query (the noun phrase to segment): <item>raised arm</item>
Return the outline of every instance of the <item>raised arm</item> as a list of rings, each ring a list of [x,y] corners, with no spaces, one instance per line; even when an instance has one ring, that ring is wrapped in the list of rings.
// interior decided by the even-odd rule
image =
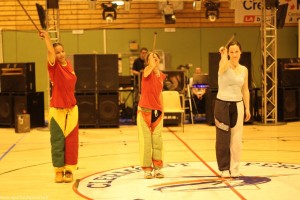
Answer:
[[[56,56],[55,53],[55,49],[54,51],[53,45],[50,38],[49,33],[46,31],[42,30],[40,33],[40,37],[44,39],[46,45],[47,51],[47,55],[48,61],[51,63],[49,64],[54,64]]]
[[[219,68],[218,73],[219,75],[224,73],[228,68],[229,66],[228,53],[228,49],[225,47],[220,47],[219,51],[221,55],[221,58],[219,64]]]
[[[158,67],[160,60],[154,53],[152,53],[145,59],[149,61],[148,62],[147,64],[149,64],[145,67],[144,71],[143,76],[146,77],[154,70],[155,73],[159,72],[158,71]]]

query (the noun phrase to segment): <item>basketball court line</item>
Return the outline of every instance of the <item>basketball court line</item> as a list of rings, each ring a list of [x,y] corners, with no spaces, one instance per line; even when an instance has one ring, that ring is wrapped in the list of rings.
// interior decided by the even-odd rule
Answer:
[[[207,162],[198,155],[187,143],[182,140],[184,139],[182,139],[172,130],[168,127],[167,127],[169,132],[171,132],[183,145],[187,147],[192,154],[196,156],[199,160],[203,164],[212,172],[218,177],[221,177],[211,166],[207,164]],[[246,198],[241,194],[233,187],[231,186],[229,182],[224,179],[223,183],[229,188],[241,199],[246,200]]]

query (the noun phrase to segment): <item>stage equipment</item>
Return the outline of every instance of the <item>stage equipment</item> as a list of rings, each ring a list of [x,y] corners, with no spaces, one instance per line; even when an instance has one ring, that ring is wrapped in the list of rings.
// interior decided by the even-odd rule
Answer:
[[[119,127],[119,117],[120,113],[119,112],[118,97],[118,93],[100,93],[98,97],[98,103],[99,113],[98,111],[99,117],[99,127]]]
[[[212,22],[217,21],[215,20],[219,18],[219,10],[220,4],[219,0],[209,0],[205,2],[206,11],[205,15],[207,19],[208,19]]]
[[[164,6],[162,14],[163,14],[163,20],[165,24],[175,24],[176,22],[176,17],[174,13],[174,11],[170,4],[168,4]]]
[[[279,5],[276,13],[277,18],[276,25],[278,29],[280,29],[284,27],[287,13],[288,7],[288,3],[283,4]]]
[[[194,1],[193,2],[193,9],[199,11],[201,10],[201,4],[202,0],[196,0]]]
[[[278,107],[277,105],[278,111],[278,121],[291,121],[300,120],[300,87],[284,87],[282,88],[278,88]]]
[[[113,3],[102,3],[101,5],[103,9],[102,17],[104,21],[105,19],[107,23],[110,23],[117,19],[117,14],[116,10],[118,6],[117,4]]]
[[[77,76],[76,92],[116,92],[119,87],[118,76],[118,54],[74,54],[74,69]]]
[[[1,64],[0,65],[0,92],[4,93],[5,92],[34,92],[36,91],[35,78],[35,63],[3,63]]]

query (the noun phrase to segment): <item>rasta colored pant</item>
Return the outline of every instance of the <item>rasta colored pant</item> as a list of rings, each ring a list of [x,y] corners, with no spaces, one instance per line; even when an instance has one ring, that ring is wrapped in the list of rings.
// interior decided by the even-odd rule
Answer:
[[[154,169],[159,169],[163,167],[163,159],[162,161],[163,153],[163,146],[162,135],[161,135],[163,127],[163,113],[160,112],[138,107],[137,119],[137,123],[139,140],[139,146],[140,158],[141,166],[143,170],[148,170],[152,171],[154,167]]]
[[[78,109],[77,105],[70,109],[66,109],[56,108],[51,107],[49,113],[50,132],[51,138],[50,137],[51,146],[52,162],[56,172],[65,170],[74,171],[76,167],[78,160]]]

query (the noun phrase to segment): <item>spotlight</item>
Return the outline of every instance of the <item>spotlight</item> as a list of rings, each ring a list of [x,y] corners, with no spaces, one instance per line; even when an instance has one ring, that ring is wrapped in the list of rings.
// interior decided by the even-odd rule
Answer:
[[[201,10],[201,0],[197,0],[193,1],[193,6],[194,10]]]
[[[170,5],[166,5],[163,9],[163,19],[165,24],[175,24],[176,22],[176,17],[172,8]]]
[[[102,3],[101,5],[103,9],[103,11],[102,15],[103,19],[107,21],[108,23],[113,21],[113,20],[117,19],[117,11],[116,13],[117,4],[113,3],[106,3],[108,4]]]
[[[219,11],[220,3],[217,1],[209,0],[205,3],[206,11],[206,18],[210,20],[212,22],[216,21],[215,20],[219,18]]]

